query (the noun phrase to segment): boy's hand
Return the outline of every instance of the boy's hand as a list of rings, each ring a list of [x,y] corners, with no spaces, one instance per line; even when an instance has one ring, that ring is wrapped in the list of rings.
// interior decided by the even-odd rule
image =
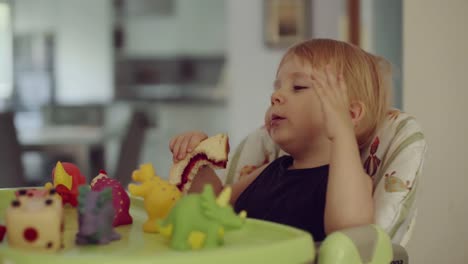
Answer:
[[[176,136],[171,139],[169,145],[170,150],[173,154],[173,162],[176,162],[185,158],[186,154],[191,152],[202,141],[209,137],[204,132],[198,131],[191,131]]]
[[[347,89],[342,73],[337,74],[330,65],[327,65],[324,70],[314,70],[312,74],[312,79],[315,90],[320,98],[324,119],[327,136],[333,142],[336,138],[336,137],[345,133],[354,134],[354,126],[351,118],[350,109],[350,104],[348,96]]]

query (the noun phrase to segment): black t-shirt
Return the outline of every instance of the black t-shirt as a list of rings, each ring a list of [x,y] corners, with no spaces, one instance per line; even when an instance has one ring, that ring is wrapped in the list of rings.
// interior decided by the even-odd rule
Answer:
[[[272,162],[244,191],[239,197],[234,207],[236,211],[246,210],[249,217],[259,219],[275,222],[292,226],[302,229],[311,233],[315,241],[321,241],[325,238],[324,223],[324,216],[329,166],[326,165],[314,168],[288,170],[293,161],[292,156],[283,156]]]

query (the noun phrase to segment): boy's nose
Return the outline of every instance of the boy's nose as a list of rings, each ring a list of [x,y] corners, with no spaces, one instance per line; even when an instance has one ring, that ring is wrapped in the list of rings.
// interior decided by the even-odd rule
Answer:
[[[272,105],[276,104],[280,104],[284,103],[285,99],[283,95],[277,90],[278,91],[273,92],[273,94],[271,96],[271,103]]]

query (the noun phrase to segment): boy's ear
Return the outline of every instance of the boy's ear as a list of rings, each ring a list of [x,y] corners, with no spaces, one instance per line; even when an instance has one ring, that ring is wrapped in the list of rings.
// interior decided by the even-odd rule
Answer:
[[[357,127],[360,122],[364,117],[365,113],[365,107],[363,103],[359,101],[354,101],[350,103],[350,105],[349,109],[352,122],[355,128]]]

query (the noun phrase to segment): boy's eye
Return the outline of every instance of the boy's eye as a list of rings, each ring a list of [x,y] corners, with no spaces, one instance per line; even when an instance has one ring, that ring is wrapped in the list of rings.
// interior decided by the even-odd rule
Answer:
[[[309,87],[305,86],[295,85],[293,86],[294,90],[301,90],[306,89]]]

